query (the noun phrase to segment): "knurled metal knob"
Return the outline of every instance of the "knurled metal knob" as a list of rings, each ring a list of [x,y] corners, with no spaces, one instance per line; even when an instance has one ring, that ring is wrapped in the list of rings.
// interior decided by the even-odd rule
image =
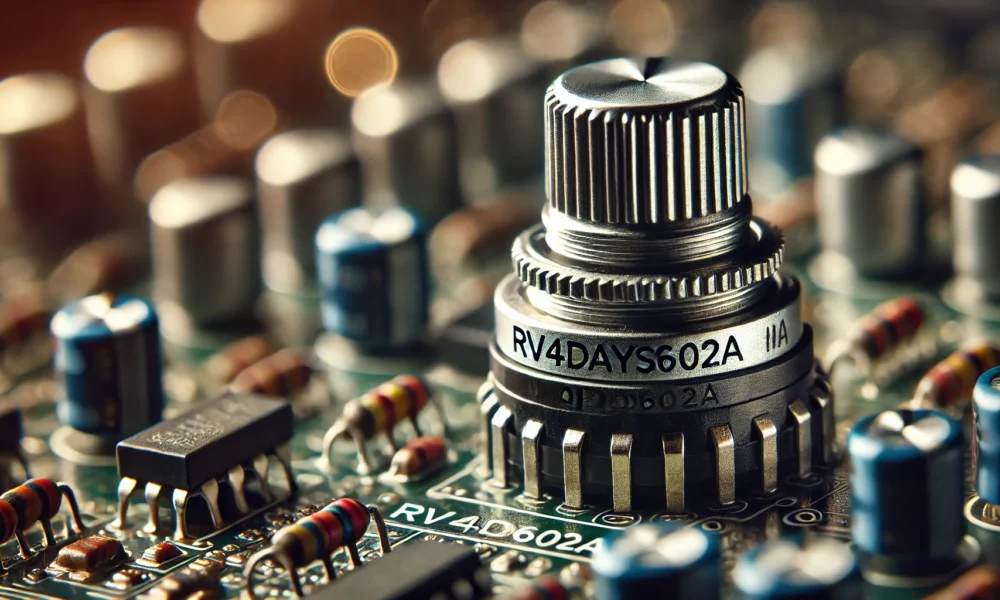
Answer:
[[[587,222],[614,225],[637,224],[666,224],[709,216],[735,207],[747,193],[744,95],[735,77],[711,64],[663,58],[616,58],[573,68],[556,79],[546,94],[546,170],[549,213],[556,212]]]

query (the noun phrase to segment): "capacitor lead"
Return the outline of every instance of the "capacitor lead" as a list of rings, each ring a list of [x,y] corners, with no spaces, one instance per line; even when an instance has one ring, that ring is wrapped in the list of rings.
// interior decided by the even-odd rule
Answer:
[[[925,311],[917,301],[910,297],[905,296],[890,300],[879,305],[870,313],[862,318],[843,339],[833,343],[829,348],[827,361],[828,369],[832,376],[835,366],[843,360],[851,360],[861,373],[870,380],[877,364],[888,355],[913,340],[926,319]]]
[[[418,217],[407,209],[391,208],[378,213],[358,208],[331,217],[324,222],[316,234],[317,263],[323,325],[326,330],[352,341],[365,352],[378,353],[415,347],[423,340],[428,320],[429,288],[424,228]]]
[[[351,148],[349,137],[337,130],[319,129],[303,129],[281,133],[273,137],[262,146],[256,158],[258,205],[262,234],[262,262],[264,283],[271,289],[279,292],[294,293],[313,290],[316,273],[314,237],[323,220],[330,215],[359,205],[361,200],[361,185],[359,163]]]
[[[163,398],[158,317],[153,306],[144,299],[121,295],[101,294],[88,297],[63,307],[52,320],[51,329],[55,342],[55,369],[62,384],[59,394],[57,412],[60,422],[75,430],[113,441],[121,440],[159,421],[162,415]]]
[[[218,176],[182,179],[169,184],[156,193],[149,207],[152,235],[155,296],[163,314],[165,331],[180,332],[196,327],[205,327],[245,318],[251,311],[260,291],[260,256],[253,190],[249,184],[235,177]]]
[[[866,555],[865,567],[868,578],[886,572],[921,576],[931,574],[938,568],[952,570],[965,534],[964,503],[964,461],[962,428],[960,423],[943,413],[925,409],[911,410],[900,409],[871,415],[857,421],[846,442],[851,464],[851,510],[852,534],[855,546]]]
[[[957,350],[931,368],[918,382],[913,399],[910,403],[912,408],[928,408],[942,410],[961,411],[964,403],[972,396],[977,379],[987,370],[1000,365],[1000,347],[989,341],[982,341]]]
[[[627,600],[632,598],[659,597],[718,599],[720,592],[720,550],[718,540],[700,529],[680,526],[675,523],[648,523],[634,526],[603,538],[593,552],[591,564],[594,574],[594,596],[603,600]]]
[[[783,539],[768,541],[742,553],[733,572],[733,581],[743,598],[750,600],[806,599],[813,600],[849,600],[862,597],[862,581],[858,564],[850,545],[830,539],[818,538],[803,544]]]
[[[369,471],[372,465],[365,447],[365,443],[380,433],[384,434],[393,453],[399,450],[393,436],[393,430],[400,421],[409,420],[419,438],[422,434],[416,418],[428,402],[434,404],[443,424],[446,423],[442,409],[432,399],[429,390],[421,380],[409,375],[400,375],[365,394],[347,403],[340,418],[328,431],[323,441],[324,458],[329,464],[334,442],[343,435],[348,435],[354,441],[362,470]]]
[[[376,506],[366,506],[351,498],[343,498],[334,501],[318,511],[280,530],[272,537],[271,546],[251,556],[247,562],[244,572],[247,582],[247,592],[252,599],[257,599],[253,589],[252,575],[257,565],[266,560],[277,562],[288,572],[295,595],[303,598],[303,591],[297,570],[317,560],[322,561],[328,580],[336,579],[336,571],[331,560],[331,554],[345,546],[351,555],[352,563],[355,569],[363,564],[356,544],[364,537],[371,520],[375,520],[380,542],[380,549],[383,555],[392,550],[384,520]]]

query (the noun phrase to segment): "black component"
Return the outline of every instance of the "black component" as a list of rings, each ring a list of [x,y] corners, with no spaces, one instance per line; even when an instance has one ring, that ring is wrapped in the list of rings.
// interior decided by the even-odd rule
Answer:
[[[489,346],[491,337],[495,327],[495,311],[492,299],[454,320],[444,327],[437,337],[436,343],[439,359],[463,372],[480,376],[489,369],[490,355]]]
[[[294,428],[292,407],[287,402],[269,397],[238,394],[226,394],[173,419],[153,426],[119,443],[117,447],[118,476],[164,485],[178,489],[190,490],[219,475],[232,467],[249,461],[258,455],[271,451],[292,437]]]
[[[21,413],[19,409],[15,408],[5,412],[0,412],[0,453],[11,454],[21,454],[20,444],[23,432],[21,422]]]
[[[339,600],[347,598],[363,598],[367,600],[426,600],[441,591],[448,598],[455,583],[467,582],[465,598],[484,598],[491,593],[488,577],[481,577],[487,586],[483,588],[475,575],[482,565],[478,556],[471,546],[448,543],[416,542],[401,545],[382,557],[368,563],[361,569],[357,569],[347,576],[311,593],[308,598],[312,600]]]

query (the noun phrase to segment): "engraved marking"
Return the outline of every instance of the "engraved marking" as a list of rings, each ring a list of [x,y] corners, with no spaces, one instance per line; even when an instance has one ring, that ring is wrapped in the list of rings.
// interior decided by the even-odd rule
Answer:
[[[536,420],[529,420],[521,431],[524,472],[524,494],[531,498],[540,498],[539,465],[538,447],[543,428],[542,423]]]
[[[800,477],[805,477],[811,472],[811,415],[800,399],[796,401],[789,405],[789,410],[796,423],[796,441],[798,456],[798,473]]]
[[[582,462],[581,458],[585,435],[583,431],[572,429],[567,429],[562,442],[563,456],[565,505],[578,509],[583,507],[582,494]]]
[[[627,512],[631,510],[631,485],[630,458],[632,443],[632,435],[625,433],[613,433],[610,444],[613,506],[614,512]]]
[[[774,492],[777,488],[778,472],[777,429],[770,415],[764,414],[755,418],[753,422],[755,431],[760,440],[761,450],[760,458],[761,462],[762,490],[766,493]]]
[[[670,433],[662,435],[662,445],[664,461],[665,489],[666,508],[668,512],[680,513],[685,511],[685,478],[684,455],[684,437],[682,433]]]
[[[729,425],[724,425],[711,428],[711,434],[715,448],[718,502],[723,505],[735,502],[735,452],[734,439]]]

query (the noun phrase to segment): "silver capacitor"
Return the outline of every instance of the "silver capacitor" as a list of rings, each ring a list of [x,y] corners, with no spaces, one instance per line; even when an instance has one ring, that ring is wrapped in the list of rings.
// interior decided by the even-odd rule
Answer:
[[[351,148],[349,137],[342,132],[326,129],[303,129],[278,134],[263,145],[256,158],[258,205],[262,236],[262,272],[264,284],[272,290],[289,294],[313,289],[315,278],[315,234],[323,220],[330,215],[359,205],[361,200],[361,186],[359,162]]]
[[[747,100],[748,155],[751,189],[766,197],[774,197],[786,192],[793,183],[811,174],[813,151],[819,139],[842,121],[842,75],[838,64],[832,56],[820,49],[805,45],[785,45],[766,48],[754,53],[744,62],[739,75]]]
[[[429,226],[463,205],[459,177],[458,132],[455,117],[432,81],[400,79],[389,85],[376,87],[365,92],[356,99],[352,111],[353,142],[364,167],[366,195],[371,203],[377,205],[400,205],[415,210]]]
[[[496,37],[469,39],[454,45],[443,55],[439,63],[437,77],[442,94],[458,114],[462,156],[462,186],[468,197],[475,198],[502,187],[523,182],[541,174],[543,163],[544,107],[541,101],[548,83],[542,66],[526,54],[517,38]]]
[[[823,251],[835,256],[857,276],[875,278],[892,278],[911,274],[924,255],[926,210],[921,173],[923,153],[914,144],[892,133],[856,126],[849,126],[832,131],[820,140],[815,150],[815,197],[818,214],[818,232]]]
[[[953,258],[957,278],[955,284],[956,304],[971,306],[985,302],[994,303],[1000,298],[1000,239],[997,235],[1000,227],[1000,155],[969,157],[961,161],[953,171],[950,180],[954,253]]]
[[[260,256],[253,186],[239,178],[223,176],[178,179],[161,188],[152,199],[149,210],[152,232],[154,290],[165,333],[219,324],[248,316],[260,291]]]

